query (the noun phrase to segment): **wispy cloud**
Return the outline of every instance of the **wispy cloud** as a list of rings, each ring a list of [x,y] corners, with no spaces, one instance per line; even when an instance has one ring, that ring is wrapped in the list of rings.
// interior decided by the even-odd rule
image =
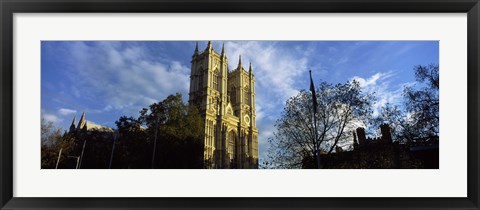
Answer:
[[[351,80],[355,80],[359,82],[360,86],[366,93],[370,93],[375,95],[376,100],[373,106],[373,116],[378,116],[381,109],[383,107],[387,104],[396,104],[398,105],[401,101],[404,86],[400,85],[391,85],[395,75],[394,71],[389,71],[387,72],[378,72],[367,78],[363,78],[358,76],[354,76]]]
[[[160,100],[173,93],[180,92],[186,95],[188,90],[189,80],[189,67],[182,65],[180,61],[172,60],[164,62],[160,62],[161,59],[153,59],[148,51],[147,53],[145,48],[126,42],[121,43],[117,42],[95,42],[91,43],[79,42],[71,42],[66,45],[71,53],[71,60],[75,65],[69,73],[72,95],[76,96],[82,95],[83,100],[94,100],[98,111],[125,110],[129,109],[138,111],[140,108]]]
[[[45,121],[55,123],[59,123],[63,121],[62,119],[57,116],[53,114],[44,113],[43,112],[42,117]]]
[[[64,108],[60,108],[58,111],[58,113],[61,115],[65,115],[63,116],[68,115],[74,114],[78,111],[75,110]]]
[[[242,55],[243,64],[248,66],[247,62],[251,62],[253,67],[253,71],[255,75],[257,89],[264,88],[268,94],[274,94],[278,97],[285,98],[296,94],[298,91],[295,86],[295,82],[301,74],[307,71],[307,58],[288,52],[288,50],[277,46],[275,42],[226,42],[225,47],[229,57],[230,68],[234,68],[237,67],[239,55]]]

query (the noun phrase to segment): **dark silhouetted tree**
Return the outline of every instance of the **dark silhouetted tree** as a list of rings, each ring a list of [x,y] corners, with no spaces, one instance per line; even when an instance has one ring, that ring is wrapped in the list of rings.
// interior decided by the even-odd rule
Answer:
[[[117,131],[118,133],[116,141],[116,147],[114,153],[114,161],[112,161],[112,167],[117,168],[148,168],[150,165],[150,160],[151,154],[146,151],[150,151],[151,146],[151,142],[146,137],[145,129],[141,126],[141,122],[137,119],[133,117],[122,116],[115,123],[117,126]]]
[[[68,161],[68,155],[75,147],[75,143],[74,139],[70,136],[61,134],[61,130],[53,125],[53,123],[45,121],[42,117],[41,122],[41,169],[54,169],[56,166],[58,160],[59,163],[58,168],[65,168]],[[60,162],[58,159],[60,155]],[[62,153],[59,152],[62,151]]]
[[[416,80],[420,83],[421,88],[415,89],[412,87],[406,87],[404,91],[406,112],[408,112],[408,122],[411,126],[408,138],[411,141],[421,141],[430,137],[439,135],[439,65],[431,64],[427,66],[423,66],[419,65],[414,67]]]
[[[381,107],[378,116],[372,118],[370,127],[378,130],[377,135],[380,131],[379,129],[382,124],[388,124],[391,129],[391,133],[393,141],[397,141],[401,143],[405,143],[406,137],[410,135],[411,129],[411,125],[408,123],[407,118],[404,112],[402,112],[401,107],[387,103],[385,106]]]

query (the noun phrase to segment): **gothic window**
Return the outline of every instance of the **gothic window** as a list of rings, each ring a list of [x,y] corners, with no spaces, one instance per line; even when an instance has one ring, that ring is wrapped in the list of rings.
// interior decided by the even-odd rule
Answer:
[[[235,144],[235,134],[232,129],[232,131],[229,132],[228,137],[228,149],[227,149],[230,159],[233,159],[235,156],[234,152]]]
[[[212,88],[216,88],[218,85],[217,76],[218,78],[218,72],[216,68],[213,72],[212,83]]]
[[[247,86],[245,86],[244,91],[244,98],[245,104],[249,104],[249,95]]]

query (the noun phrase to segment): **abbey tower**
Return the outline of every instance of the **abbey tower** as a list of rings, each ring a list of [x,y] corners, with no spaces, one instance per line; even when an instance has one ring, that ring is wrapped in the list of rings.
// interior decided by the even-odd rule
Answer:
[[[221,54],[213,50],[212,42],[208,42],[206,49],[202,53],[198,49],[198,41],[192,57],[190,83],[189,103],[197,107],[205,123],[204,155],[205,165],[206,168],[258,168],[258,130],[256,126],[255,101],[255,81],[250,64],[248,71],[242,67],[241,56],[237,68],[233,70],[228,70],[228,62],[223,45]]]

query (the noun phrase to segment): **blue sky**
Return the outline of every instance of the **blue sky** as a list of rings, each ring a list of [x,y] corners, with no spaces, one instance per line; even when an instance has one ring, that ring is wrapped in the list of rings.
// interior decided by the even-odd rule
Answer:
[[[129,42],[93,41],[86,42],[76,41],[42,41],[41,46],[41,109],[42,117],[64,129],[68,128],[74,115],[79,116],[86,111],[87,120],[96,124],[115,128],[114,122],[122,115],[138,117],[138,111],[152,103],[161,101],[171,94],[178,92],[182,93],[184,101],[187,101],[189,85],[190,62],[195,46],[194,41],[169,41]],[[316,85],[321,81],[333,83],[342,83],[354,79],[358,80],[366,92],[376,92],[377,101],[373,110],[377,110],[386,103],[402,104],[402,90],[405,85],[413,85],[415,81],[413,69],[414,65],[426,65],[439,62],[439,46],[438,41],[215,41],[212,44],[217,52],[221,51],[221,46],[224,42],[230,69],[236,68],[240,54],[244,65],[251,62],[256,81],[257,126],[259,130],[259,152],[260,158],[264,157],[267,147],[267,139],[273,135],[275,119],[279,118],[285,102],[288,98],[297,94],[300,90],[309,88],[309,79],[308,70],[311,69],[313,78]],[[199,41],[199,50],[205,49],[207,41]]]

